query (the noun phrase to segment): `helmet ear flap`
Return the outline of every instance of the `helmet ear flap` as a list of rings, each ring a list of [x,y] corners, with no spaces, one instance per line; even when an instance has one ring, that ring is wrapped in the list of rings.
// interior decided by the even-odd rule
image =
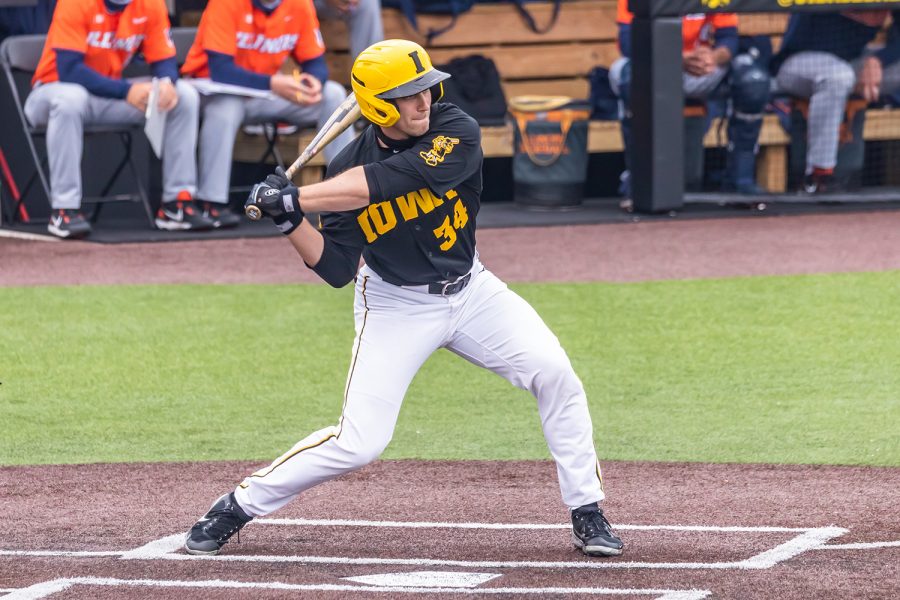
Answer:
[[[444,89],[443,82],[439,82],[430,89],[431,93],[432,104],[439,102],[443,97],[444,93]]]
[[[399,112],[396,107],[392,102],[374,98],[370,101],[360,94],[356,94],[357,100],[363,116],[373,124],[385,127],[389,127],[395,124],[400,118]]]

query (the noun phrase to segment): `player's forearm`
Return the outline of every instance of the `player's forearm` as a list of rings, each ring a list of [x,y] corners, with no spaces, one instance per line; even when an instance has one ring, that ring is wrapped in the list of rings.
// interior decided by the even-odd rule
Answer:
[[[370,200],[369,187],[362,167],[355,167],[335,177],[319,183],[303,186],[300,193],[300,205],[305,213],[316,212],[339,212],[357,209],[368,205]]]
[[[713,49],[712,53],[714,62],[716,66],[721,66],[726,64],[730,62],[732,58],[732,52],[728,47],[724,46],[720,46]]]
[[[300,226],[288,235],[289,240],[297,252],[308,266],[315,267],[321,259],[324,247],[324,239],[321,233],[310,223],[308,219],[304,219]]]
[[[60,81],[66,83],[73,83],[81,85],[94,95],[108,98],[125,99],[131,86],[130,82],[119,79],[114,79],[104,76],[84,63],[84,54],[79,52],[61,49],[56,49],[57,67]]]

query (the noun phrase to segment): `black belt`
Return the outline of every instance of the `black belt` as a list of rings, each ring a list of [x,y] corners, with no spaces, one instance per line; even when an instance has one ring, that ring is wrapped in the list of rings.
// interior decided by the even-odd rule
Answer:
[[[471,279],[471,272],[452,282],[440,282],[428,284],[428,293],[437,295],[446,296],[453,295],[463,290],[469,283]]]

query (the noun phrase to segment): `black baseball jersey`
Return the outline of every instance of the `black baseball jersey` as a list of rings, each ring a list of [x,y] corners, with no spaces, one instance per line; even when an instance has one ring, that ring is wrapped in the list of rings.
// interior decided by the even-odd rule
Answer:
[[[355,276],[361,253],[367,265],[385,280],[396,285],[418,285],[455,279],[471,270],[475,253],[475,232],[482,188],[482,154],[480,129],[475,120],[452,104],[439,103],[432,106],[429,130],[425,135],[409,140],[404,150],[382,148],[378,142],[372,125],[333,159],[328,169],[329,177],[356,166],[364,166],[371,196],[368,207],[350,211],[320,214],[320,228],[326,243],[322,261],[314,269],[333,285],[345,285]],[[344,274],[335,279],[335,271]]]

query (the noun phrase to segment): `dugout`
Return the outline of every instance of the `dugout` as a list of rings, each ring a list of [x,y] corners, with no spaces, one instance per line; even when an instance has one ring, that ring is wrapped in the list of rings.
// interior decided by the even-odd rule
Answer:
[[[684,204],[684,170],[682,153],[684,130],[682,108],[684,100],[681,78],[681,18],[688,14],[723,12],[746,14],[752,13],[837,12],[844,10],[889,10],[898,8],[895,2],[861,2],[849,0],[629,0],[629,8],[634,14],[632,38],[643,42],[632,44],[633,128],[634,159],[632,169],[634,209],[644,213],[658,213],[681,209]],[[900,128],[890,132],[884,119],[880,127],[864,128],[864,140],[892,140],[900,137]],[[894,194],[888,194],[882,199],[896,199]],[[887,177],[885,182],[890,184],[892,178]]]

